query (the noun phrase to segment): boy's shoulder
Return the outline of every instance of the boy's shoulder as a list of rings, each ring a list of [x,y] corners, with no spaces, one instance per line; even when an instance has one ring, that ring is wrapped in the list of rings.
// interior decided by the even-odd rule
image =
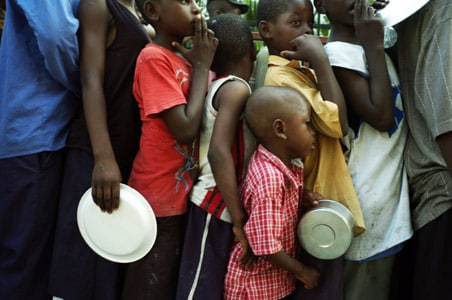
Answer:
[[[269,57],[267,73],[265,79],[265,85],[287,86],[292,87],[298,89],[304,86],[315,88],[317,87],[317,79],[314,71],[307,67],[303,66],[301,62],[296,60],[291,60],[291,61],[279,56],[273,55]]]
[[[172,51],[157,44],[152,42],[147,44],[146,45],[140,52],[139,56],[141,60],[156,59],[167,59],[171,61],[178,61],[185,62],[185,59],[182,58]]]

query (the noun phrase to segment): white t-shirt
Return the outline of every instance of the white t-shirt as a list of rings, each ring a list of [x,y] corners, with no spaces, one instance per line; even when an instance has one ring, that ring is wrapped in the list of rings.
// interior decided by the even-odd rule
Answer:
[[[230,223],[232,222],[230,214],[221,196],[217,190],[215,180],[207,156],[209,149],[212,133],[218,112],[214,107],[212,103],[217,92],[223,84],[229,81],[236,80],[244,83],[248,88],[251,95],[251,89],[246,81],[233,75],[214,80],[211,84],[206,99],[200,133],[199,146],[199,160],[200,174],[189,196],[191,202],[222,220]],[[234,150],[233,156],[236,166],[240,164],[240,168],[244,168],[243,172],[245,172],[247,164],[252,154],[256,148],[255,138],[249,130],[242,116],[239,126],[241,126],[238,131],[236,137],[236,141],[233,146]],[[237,175],[243,177],[244,173]]]
[[[346,154],[348,165],[363,213],[367,231],[354,239],[345,256],[349,260],[363,260],[376,255],[393,247],[408,239],[412,236],[412,230],[410,217],[409,196],[407,176],[403,160],[403,155],[407,134],[407,129],[397,73],[389,57],[385,56],[393,91],[395,127],[386,133],[377,130],[365,122],[361,121],[356,133],[350,128],[350,133],[341,141],[348,150]],[[364,49],[359,45],[341,42],[331,42],[326,44],[325,49],[329,57],[330,63],[333,67],[341,67],[355,71],[368,78],[367,64]]]

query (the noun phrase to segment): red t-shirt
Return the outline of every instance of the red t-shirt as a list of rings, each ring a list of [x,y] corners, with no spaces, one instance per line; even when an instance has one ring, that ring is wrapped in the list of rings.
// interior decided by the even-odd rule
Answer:
[[[137,60],[133,89],[134,94],[139,106],[141,119],[143,123],[139,150],[134,162],[128,184],[137,190],[148,200],[157,217],[173,216],[185,213],[187,209],[187,196],[193,184],[186,166],[188,157],[193,156],[184,145],[177,142],[160,116],[161,112],[178,105],[186,104],[189,90],[191,69],[191,65],[185,60],[169,50],[154,44],[148,44],[141,52]]]

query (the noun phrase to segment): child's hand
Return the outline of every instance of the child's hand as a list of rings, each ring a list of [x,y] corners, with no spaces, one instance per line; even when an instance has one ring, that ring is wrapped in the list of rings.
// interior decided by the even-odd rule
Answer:
[[[95,162],[92,174],[92,194],[94,202],[98,205],[103,212],[111,213],[119,207],[121,174],[119,168],[115,160],[103,159]]]
[[[306,265],[304,265],[303,271],[299,274],[295,274],[296,278],[300,281],[303,282],[305,288],[307,289],[311,289],[317,287],[320,274],[316,269]]]
[[[354,19],[355,33],[358,40],[365,49],[370,47],[374,47],[379,46],[383,47],[383,43],[384,35],[383,24],[380,17],[375,15],[376,10],[372,7],[368,5],[367,0],[356,0],[354,10]]]
[[[214,32],[208,28],[204,17],[200,15],[195,19],[195,26],[193,43],[193,47],[190,49],[186,49],[184,46],[177,42],[173,42],[173,46],[191,63],[194,68],[198,67],[202,67],[210,69],[218,43],[218,39],[214,37]]]
[[[303,193],[302,204],[304,206],[309,207],[313,207],[319,205],[319,200],[321,200],[325,198],[321,195],[315,192],[309,191],[311,190],[304,189]]]
[[[308,34],[304,34],[299,36],[290,42],[291,46],[293,46],[297,51],[285,50],[280,53],[280,55],[288,59],[294,59],[298,60],[307,61],[313,64],[318,63],[320,59],[328,62],[328,59],[325,52],[322,44],[319,37],[312,35]]]
[[[254,254],[249,244],[243,229],[243,227],[240,228],[234,225],[233,229],[234,237],[234,241],[240,243],[242,247],[243,251],[243,252],[239,259],[239,265],[242,265],[246,270],[250,270],[255,264],[257,261],[258,257],[254,255]]]

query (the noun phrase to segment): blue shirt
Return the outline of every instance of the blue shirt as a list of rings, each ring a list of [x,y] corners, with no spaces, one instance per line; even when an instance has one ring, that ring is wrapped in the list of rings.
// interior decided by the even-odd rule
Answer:
[[[80,102],[79,71],[78,63],[79,53],[76,31],[80,25],[76,16],[79,0],[50,1],[34,0],[6,0],[6,16],[0,48],[0,158],[5,158],[36,153],[44,151],[55,151],[64,147],[70,122]]]

